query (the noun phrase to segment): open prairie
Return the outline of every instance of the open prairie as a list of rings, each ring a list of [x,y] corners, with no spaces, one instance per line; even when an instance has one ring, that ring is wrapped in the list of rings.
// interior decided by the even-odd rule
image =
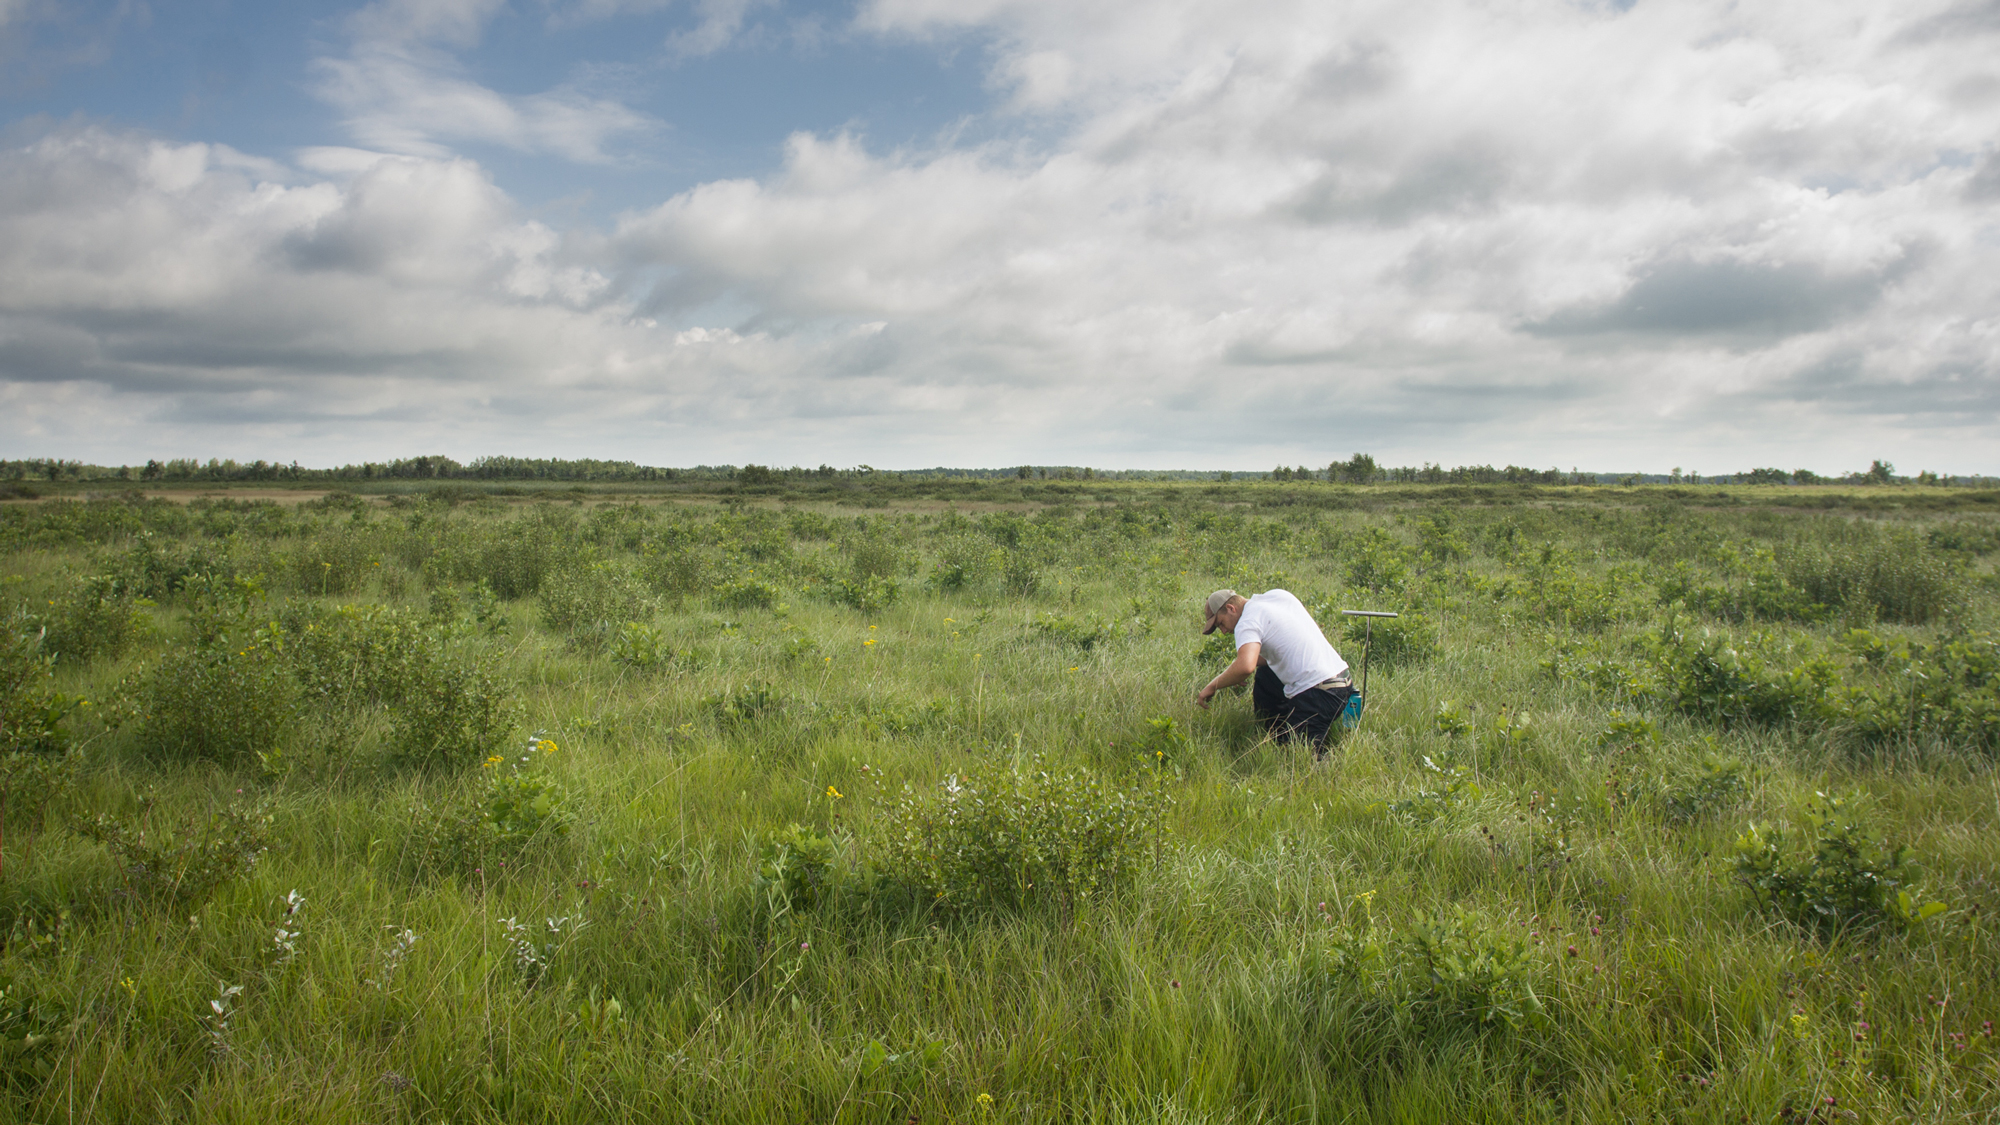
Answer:
[[[1477,487],[1077,481],[754,490],[447,487],[372,494],[52,497],[1,507],[0,812],[0,1119],[27,1121],[1710,1121],[1990,1121],[2000,1114],[2000,779],[2000,589],[1995,494],[1954,489]],[[1239,691],[1200,711],[1192,696],[1229,658],[1228,638],[1199,636],[1199,600],[1217,586],[1298,593],[1352,663],[1368,652],[1368,708],[1326,761],[1264,738]],[[1343,608],[1399,612],[1366,635]]]

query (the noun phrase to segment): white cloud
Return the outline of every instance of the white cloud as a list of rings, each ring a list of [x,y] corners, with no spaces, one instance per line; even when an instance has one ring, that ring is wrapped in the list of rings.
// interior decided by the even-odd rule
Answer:
[[[1993,472],[2000,443],[2000,97],[1979,94],[1992,39],[1942,3],[1900,11],[1856,3],[1580,5],[1549,0],[1372,4],[880,0],[857,23],[872,35],[991,43],[991,78],[1017,137],[885,153],[848,134],[793,136],[774,175],[706,183],[595,230],[559,232],[523,219],[481,168],[448,151],[467,138],[590,158],[631,128],[610,103],[579,103],[571,120],[534,98],[502,97],[454,71],[442,48],[477,37],[481,5],[384,7],[327,81],[349,82],[359,149],[308,149],[291,169],[260,168],[219,149],[64,132],[0,158],[0,362],[15,445],[94,386],[101,413],[186,434],[219,417],[322,449],[366,433],[370,456],[436,447],[611,453],[658,461],[1296,465],[1367,449],[1387,458],[1731,471],[1756,462],[1839,470],[1886,456],[1905,466]],[[1949,16],[1954,34],[1917,33]]]
[[[486,22],[505,4],[500,0],[379,0],[355,13],[347,23],[353,40],[346,55],[316,59],[317,95],[343,113],[346,130],[363,146],[413,155],[446,156],[463,144],[492,144],[523,152],[550,154],[585,163],[607,161],[614,141],[651,132],[658,122],[618,101],[591,96],[570,85],[526,95],[506,95],[472,79],[449,49],[475,46]]]

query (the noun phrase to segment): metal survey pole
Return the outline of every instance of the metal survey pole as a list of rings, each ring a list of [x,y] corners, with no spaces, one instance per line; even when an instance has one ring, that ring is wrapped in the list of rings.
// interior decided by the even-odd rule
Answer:
[[[1364,610],[1341,610],[1343,616],[1363,618],[1365,622],[1364,651],[1362,665],[1362,677],[1360,689],[1352,695],[1343,709],[1342,720],[1344,726],[1350,728],[1357,727],[1366,705],[1369,659],[1372,648],[1372,621],[1377,618],[1396,618],[1400,615],[1396,612]]]

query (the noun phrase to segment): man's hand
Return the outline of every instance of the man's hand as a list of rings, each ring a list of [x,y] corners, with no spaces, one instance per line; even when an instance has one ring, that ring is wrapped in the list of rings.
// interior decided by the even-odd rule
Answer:
[[[1197,692],[1196,704],[1206,710],[1218,690],[1246,682],[1254,674],[1260,663],[1261,643],[1252,641],[1239,646],[1235,660],[1220,674]]]

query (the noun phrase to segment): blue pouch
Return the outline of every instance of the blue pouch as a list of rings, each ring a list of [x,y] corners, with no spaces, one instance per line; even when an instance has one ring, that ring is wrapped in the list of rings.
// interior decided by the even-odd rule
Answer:
[[[1344,704],[1340,717],[1341,724],[1344,728],[1351,729],[1357,727],[1366,704],[1362,692],[1356,691],[1350,694]]]

